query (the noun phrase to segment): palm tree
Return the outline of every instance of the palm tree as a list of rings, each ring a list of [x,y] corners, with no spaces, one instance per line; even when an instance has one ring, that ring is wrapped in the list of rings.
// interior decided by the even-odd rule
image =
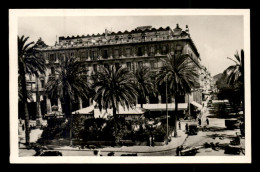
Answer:
[[[238,50],[234,56],[236,58],[234,59],[227,57],[229,59],[236,63],[235,64],[228,67],[223,73],[227,80],[227,84],[232,87],[239,91],[241,91],[242,95],[242,102],[244,106],[243,100],[244,101],[243,97],[244,79],[244,52],[242,48],[241,53],[241,58],[239,55]]]
[[[111,68],[107,68],[101,67],[99,72],[96,73],[96,77],[97,79],[94,84],[94,86],[96,93],[93,99],[97,104],[100,110],[113,108],[114,125],[115,129],[116,143],[117,141],[117,123],[118,119],[117,115],[117,111],[119,111],[119,104],[123,107],[131,108],[136,104],[136,100],[138,93],[136,89],[135,80],[135,78],[132,72],[128,71],[127,68],[122,68],[124,67],[117,68],[114,66]]]
[[[84,66],[84,62],[81,61],[77,58],[71,58],[65,57],[65,59],[58,65],[60,66],[55,69],[56,76],[54,77],[50,77],[46,85],[46,91],[48,95],[52,98],[57,98],[57,96],[59,97],[64,105],[64,109],[63,110],[68,121],[70,126],[70,143],[72,146],[72,114],[71,116],[72,110],[72,101],[79,97],[84,98],[89,98],[88,93],[89,95],[90,85],[88,81],[88,77],[86,74],[87,70]]]
[[[18,71],[19,77],[18,79],[20,87],[21,93],[19,97],[21,98],[23,104],[25,119],[25,127],[26,145],[29,145],[30,141],[29,121],[29,117],[27,101],[28,93],[26,87],[26,75],[33,75],[37,77],[41,74],[45,74],[45,68],[46,70],[45,62],[44,58],[40,55],[41,53],[35,49],[34,44],[34,42],[27,43],[28,37],[21,36],[20,38],[18,35]]]
[[[178,104],[179,98],[181,95],[185,95],[187,93],[191,93],[192,88],[195,88],[198,84],[198,76],[196,68],[194,62],[191,60],[189,55],[168,55],[166,59],[162,59],[163,65],[160,69],[158,74],[157,77],[157,83],[160,85],[167,83],[168,87],[174,96],[175,98],[175,112],[174,114],[175,118],[174,135],[176,138],[177,134],[177,118]]]
[[[154,89],[155,90],[154,84],[151,78],[152,75],[150,71],[150,68],[146,66],[140,66],[142,67],[138,68],[137,69],[134,73],[136,80],[136,87],[138,91],[139,97],[141,100],[141,107],[143,107],[143,103],[145,103],[146,97],[147,96],[151,95],[151,94],[155,95]]]

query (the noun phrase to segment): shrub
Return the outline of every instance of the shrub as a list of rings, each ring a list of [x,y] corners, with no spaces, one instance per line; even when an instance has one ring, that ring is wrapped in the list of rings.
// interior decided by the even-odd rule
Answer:
[[[68,123],[65,122],[65,119],[53,118],[48,120],[48,126],[43,128],[43,131],[41,137],[46,140],[50,140],[58,138],[69,138],[69,127]]]

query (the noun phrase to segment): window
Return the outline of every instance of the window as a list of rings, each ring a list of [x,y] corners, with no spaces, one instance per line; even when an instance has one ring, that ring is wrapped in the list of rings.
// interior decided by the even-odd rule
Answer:
[[[130,48],[127,48],[126,51],[126,56],[129,57],[130,55]]]
[[[178,50],[182,50],[182,46],[181,45],[177,45],[176,48]]]
[[[151,52],[151,56],[154,56],[155,54],[155,49],[153,45],[151,48],[150,54]]]
[[[142,41],[145,41],[146,40],[146,36],[142,36]]]
[[[93,64],[93,68],[94,72],[97,72],[97,64]]]
[[[139,61],[138,64],[139,67],[142,67],[143,66],[143,62],[141,61]]]
[[[167,54],[168,52],[168,45],[163,45],[162,54]]]
[[[91,51],[91,58],[92,60],[96,60],[97,56],[97,52],[95,51]]]
[[[81,55],[81,60],[83,60],[83,61],[87,59],[87,55],[85,54],[88,53],[84,51],[80,53]]]
[[[104,56],[104,58],[108,58],[108,51],[106,50],[104,50],[103,58]]]
[[[130,70],[131,70],[131,62],[127,62],[127,69]]]
[[[56,57],[55,54],[50,54],[49,59],[49,61],[56,61]]]
[[[41,84],[41,87],[44,88],[45,87],[45,83],[44,80],[40,80]]]
[[[54,75],[55,73],[55,68],[53,67],[51,67],[51,74]]]
[[[138,56],[142,56],[143,55],[142,51],[142,47],[138,47]]]
[[[60,61],[64,61],[65,59],[65,54],[64,53],[60,53]]]
[[[114,49],[114,57],[117,58],[119,57],[119,52],[117,48],[115,51]]]

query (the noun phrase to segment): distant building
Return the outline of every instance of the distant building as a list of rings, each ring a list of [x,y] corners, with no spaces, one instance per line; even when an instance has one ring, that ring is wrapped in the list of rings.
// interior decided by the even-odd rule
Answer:
[[[128,68],[129,70],[134,71],[140,66],[148,66],[151,70],[153,72],[157,73],[162,65],[161,59],[166,58],[168,54],[188,54],[197,66],[199,74],[200,68],[200,55],[190,35],[187,24],[185,30],[181,29],[177,23],[176,28],[172,29],[169,27],[163,28],[161,27],[157,29],[150,26],[144,26],[138,27],[131,31],[123,31],[125,32],[118,31],[117,33],[109,31],[106,28],[105,33],[88,35],[65,37],[61,36],[56,42],[54,46],[46,46],[38,47],[46,61],[47,67],[46,76],[41,76],[38,80],[38,88],[41,90],[50,77],[55,77],[55,69],[57,66],[65,57],[76,58],[86,62],[85,66],[88,70],[88,76],[100,70],[100,66],[107,67],[113,65],[117,67],[123,66]],[[198,88],[194,89],[191,96],[183,96],[180,103],[187,103],[191,100],[200,103],[202,98],[201,94],[200,85]],[[51,99],[46,95],[42,94],[41,99],[47,107],[47,113],[49,113],[52,105],[58,105],[61,109],[61,104],[59,99]],[[147,103],[165,103],[165,94],[163,89],[154,97],[147,97]],[[79,108],[86,107],[92,104],[91,100],[79,100]],[[174,102],[174,98],[173,99],[168,103]],[[30,86],[30,82],[28,82],[28,86]]]

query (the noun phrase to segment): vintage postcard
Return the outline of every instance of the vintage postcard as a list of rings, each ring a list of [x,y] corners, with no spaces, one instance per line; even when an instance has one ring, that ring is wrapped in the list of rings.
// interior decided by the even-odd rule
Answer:
[[[172,163],[251,163],[251,128],[250,51],[250,9],[116,9],[10,9],[9,14],[10,118],[10,163]]]

